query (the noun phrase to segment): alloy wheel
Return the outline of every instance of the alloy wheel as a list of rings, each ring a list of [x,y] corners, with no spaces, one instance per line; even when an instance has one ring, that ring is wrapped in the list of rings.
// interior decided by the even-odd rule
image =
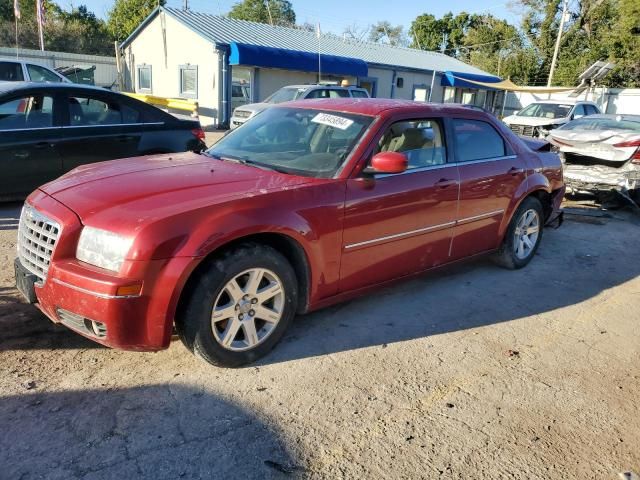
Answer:
[[[285,294],[282,282],[276,274],[268,269],[254,268],[242,272],[227,282],[215,300],[211,318],[212,331],[217,342],[226,349],[233,351],[242,351],[254,348],[268,338],[282,317],[285,303]]]
[[[540,228],[540,218],[538,212],[534,209],[529,209],[524,212],[517,223],[514,234],[515,256],[521,260],[528,258],[532,253],[536,245],[538,239]]]

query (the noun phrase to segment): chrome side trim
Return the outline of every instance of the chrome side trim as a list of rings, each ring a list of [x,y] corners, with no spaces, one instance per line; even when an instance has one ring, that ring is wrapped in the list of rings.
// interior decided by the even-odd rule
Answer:
[[[346,245],[344,249],[350,249],[375,243],[382,242],[389,240],[405,237],[437,230],[449,227],[455,225],[455,221],[454,221],[432,226],[410,231],[378,238],[353,244]]]
[[[385,174],[374,174],[374,178],[379,179],[401,175],[405,175],[450,167],[461,167],[468,165],[492,162],[506,160],[510,160],[518,158],[517,155],[509,155],[507,156],[495,157],[484,159],[461,162],[447,162],[440,164],[410,169],[408,169],[401,173]]]
[[[505,209],[501,209],[493,211],[473,216],[464,218],[457,220],[456,224],[461,224],[468,223],[479,220],[492,217],[493,216],[504,213]]]
[[[82,293],[88,294],[94,296],[98,298],[109,299],[118,299],[137,298],[142,295],[113,295],[100,293],[96,292],[73,285],[56,278],[53,278],[52,281],[60,285],[64,286]]]
[[[165,122],[148,122],[144,123],[129,123],[115,124],[93,125],[66,125],[59,127],[63,129],[78,128],[95,128],[118,127],[138,126],[161,125],[165,125]],[[126,133],[122,133],[121,135],[126,135]]]
[[[482,214],[464,218],[454,221],[405,232],[373,239],[365,241],[347,245],[343,248],[346,250],[383,242],[390,240],[400,239],[406,237],[438,230],[449,227],[473,222],[492,217],[504,213],[505,209],[500,209],[495,211],[487,212]]]

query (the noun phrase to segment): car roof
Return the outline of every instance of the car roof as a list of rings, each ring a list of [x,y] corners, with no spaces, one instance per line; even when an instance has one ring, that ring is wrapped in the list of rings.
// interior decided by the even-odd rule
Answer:
[[[282,88],[310,89],[311,88],[325,88],[346,89],[360,89],[364,90],[363,88],[354,85],[346,86],[337,85],[321,84],[300,84],[298,85],[289,85],[281,87]]]
[[[104,88],[87,85],[71,83],[43,82],[28,82],[22,81],[20,82],[0,82],[0,94],[5,94],[27,90],[36,90],[40,88],[45,88],[49,90],[77,90],[103,92],[117,93]]]
[[[592,105],[597,106],[594,102],[590,101],[583,100],[569,99],[556,100],[552,99],[548,99],[546,100],[538,100],[530,103],[535,104],[567,104],[574,105],[579,103],[584,104],[588,104]]]
[[[605,119],[611,119],[616,120],[619,118],[622,120],[632,121],[636,122],[640,122],[640,115],[628,114],[594,114],[582,118],[592,119],[596,119],[600,118]]]
[[[285,108],[290,107],[323,110],[332,110],[338,112],[375,116],[379,115],[383,112],[394,110],[410,112],[421,112],[430,111],[445,114],[458,114],[467,115],[470,113],[481,114],[483,113],[459,104],[439,104],[397,99],[369,98],[340,98],[338,99],[316,99],[298,100],[275,105],[271,108]]]

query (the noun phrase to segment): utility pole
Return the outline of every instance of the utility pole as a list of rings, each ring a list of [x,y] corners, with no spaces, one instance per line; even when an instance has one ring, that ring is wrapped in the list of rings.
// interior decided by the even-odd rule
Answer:
[[[561,17],[556,41],[549,74],[547,83],[547,87],[551,87],[552,80],[557,60],[557,58],[561,41],[561,38],[567,13],[568,5],[568,0],[563,0],[563,8]]]
[[[189,10],[189,5],[188,0],[183,0],[183,10],[185,10],[185,11]]]
[[[266,0],[266,5],[269,18],[270,24],[272,27],[273,25],[273,19],[270,7],[270,1],[268,0]]]

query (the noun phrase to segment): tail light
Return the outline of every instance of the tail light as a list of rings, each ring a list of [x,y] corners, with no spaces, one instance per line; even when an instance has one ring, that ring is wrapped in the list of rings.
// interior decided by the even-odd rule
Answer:
[[[640,139],[633,140],[619,143],[612,145],[615,147],[638,147],[631,157],[631,162],[635,164],[640,164]]]
[[[201,128],[197,128],[192,130],[191,131],[192,135],[198,139],[204,141],[205,139],[205,133],[203,129]]]

